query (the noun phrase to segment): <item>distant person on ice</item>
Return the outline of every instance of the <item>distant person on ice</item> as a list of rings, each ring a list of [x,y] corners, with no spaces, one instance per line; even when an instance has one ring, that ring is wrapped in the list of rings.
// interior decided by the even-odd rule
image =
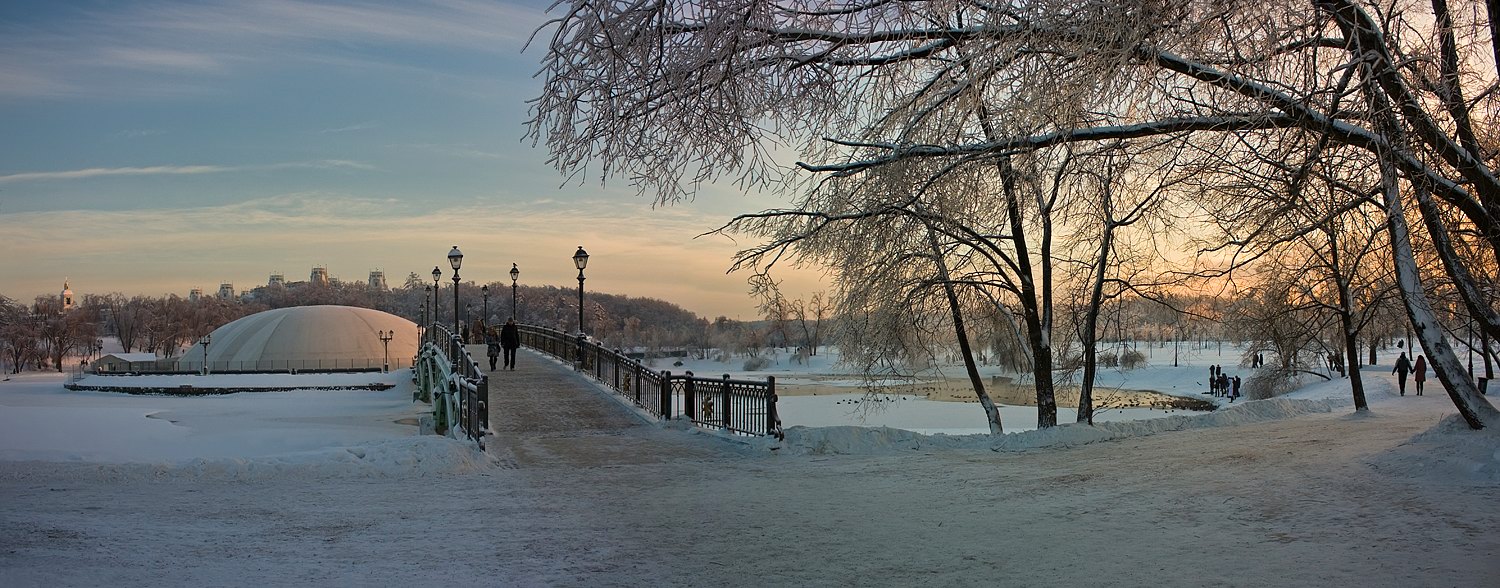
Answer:
[[[1423,395],[1424,384],[1425,380],[1426,362],[1425,355],[1419,355],[1413,369],[1413,373],[1415,385],[1416,395]]]
[[[505,368],[515,371],[515,363],[516,351],[520,344],[518,327],[512,316],[502,328],[500,339],[505,355]]]
[[[1402,352],[1396,363],[1392,373],[1398,375],[1400,395],[1404,397],[1405,388],[1408,374],[1413,371],[1412,366],[1407,357],[1405,352]]]

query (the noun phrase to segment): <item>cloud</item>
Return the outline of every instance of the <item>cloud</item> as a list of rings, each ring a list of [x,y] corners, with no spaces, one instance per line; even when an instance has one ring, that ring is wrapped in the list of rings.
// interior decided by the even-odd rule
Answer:
[[[42,172],[25,172],[0,175],[0,184],[34,181],[66,180],[119,176],[189,175],[285,169],[342,169],[375,170],[374,166],[360,162],[344,160],[317,160],[304,162],[291,162],[261,165],[224,166],[220,165],[169,165],[138,167],[92,168],[73,170]]]
[[[320,134],[332,134],[349,132],[376,128],[380,125],[374,121],[366,121],[342,127],[324,129],[317,132]]]
[[[514,155],[493,151],[482,150],[471,144],[410,144],[403,147],[450,157],[455,157],[471,159],[487,159],[491,160],[512,159]],[[398,148],[404,145],[393,145]]]
[[[205,71],[223,69],[220,60],[208,54],[160,49],[138,48],[133,47],[127,48],[114,47],[104,49],[100,56],[102,61],[116,66],[149,69],[159,69],[175,71],[185,69]]]
[[[167,131],[158,129],[127,129],[115,133],[111,136],[117,138],[132,139],[153,136],[167,135]]]
[[[312,63],[334,58],[375,67],[413,68],[429,74],[453,72],[453,60],[412,61],[408,48],[491,55],[504,59],[518,57],[522,42],[547,19],[542,10],[513,3],[442,0],[373,4],[290,0],[263,0],[254,2],[216,1],[197,3],[106,3],[95,9],[60,11],[34,21],[0,22],[0,55],[7,56],[0,65],[0,96],[55,97],[187,96],[217,91],[220,86],[200,78],[205,74],[225,76],[267,66],[282,67],[291,62]]]
[[[210,165],[177,165],[175,166],[125,167],[115,168],[91,168],[75,170],[44,172],[28,172],[0,175],[0,183],[9,183],[31,181],[82,179],[110,176],[164,175],[187,175],[228,172],[237,169],[233,167]]]

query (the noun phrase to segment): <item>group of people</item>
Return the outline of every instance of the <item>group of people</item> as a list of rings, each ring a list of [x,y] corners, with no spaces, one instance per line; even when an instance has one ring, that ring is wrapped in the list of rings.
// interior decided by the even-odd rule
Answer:
[[[1426,363],[1425,356],[1419,354],[1414,366],[1408,359],[1406,353],[1402,352],[1395,365],[1392,373],[1398,375],[1398,379],[1400,395],[1404,397],[1408,373],[1414,376],[1416,395],[1423,395],[1423,389],[1425,381]]]
[[[1231,404],[1240,396],[1241,380],[1240,376],[1228,377],[1220,365],[1210,365],[1210,391],[1205,393],[1215,396],[1228,397]]]
[[[516,351],[520,345],[519,329],[513,317],[500,328],[498,334],[494,328],[488,329],[485,334],[489,362],[491,371],[496,370],[497,361],[503,348],[504,356],[504,368],[514,372]]]

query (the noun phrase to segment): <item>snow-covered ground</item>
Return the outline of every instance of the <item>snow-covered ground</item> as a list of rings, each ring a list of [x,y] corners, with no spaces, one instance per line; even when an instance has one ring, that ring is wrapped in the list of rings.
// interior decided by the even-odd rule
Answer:
[[[28,374],[0,383],[0,570],[5,586],[388,585],[459,582],[486,585],[890,585],[1375,586],[1494,585],[1500,562],[1500,433],[1466,430],[1434,381],[1425,397],[1398,396],[1386,366],[1366,370],[1372,411],[1355,416],[1349,408],[1347,379],[1312,385],[1290,396],[1213,411],[990,436],[920,434],[983,428],[975,404],[906,400],[865,415],[832,397],[784,397],[780,408],[789,426],[804,418],[823,426],[792,426],[784,442],[735,443],[692,430],[663,432],[725,448],[717,458],[640,459],[611,465],[524,467],[487,458],[462,441],[416,435],[408,376],[395,371],[393,390],[271,392],[188,398],[65,391],[57,374]],[[1121,374],[1137,387],[1194,394],[1211,361],[1207,354],[1172,368],[1168,364]],[[872,425],[899,423],[903,428],[835,426],[840,418]],[[1025,413],[1006,413],[1007,425],[1027,423]]]

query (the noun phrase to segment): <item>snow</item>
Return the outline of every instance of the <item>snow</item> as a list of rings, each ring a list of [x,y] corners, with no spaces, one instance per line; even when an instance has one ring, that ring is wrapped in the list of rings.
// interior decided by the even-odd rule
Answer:
[[[196,388],[282,388],[305,387],[368,386],[379,384],[391,384],[410,380],[410,369],[389,372],[311,373],[212,374],[205,376],[191,373],[136,375],[129,376],[85,374],[76,381],[78,385],[88,387],[174,388],[182,386],[192,386]],[[405,374],[404,379],[397,374]]]
[[[697,430],[651,428],[658,451],[629,453],[611,449],[593,459],[540,464],[479,453],[470,442],[416,434],[408,371],[392,373],[393,390],[309,390],[184,397],[66,391],[60,374],[26,374],[0,383],[0,564],[7,586],[305,585],[397,585],[459,582],[486,585],[941,585],[1364,586],[1491,585],[1500,574],[1500,432],[1468,430],[1434,381],[1427,396],[1398,396],[1385,359],[1365,372],[1371,411],[1353,413],[1346,379],[1314,384],[1279,399],[1237,403],[1212,412],[1184,412],[1024,432],[1028,409],[1004,406],[1007,436],[943,434],[984,428],[978,404],[913,400],[852,404],[861,394],[782,397],[780,407],[788,428],[786,441],[730,439]],[[1194,396],[1216,354],[1204,350],[1173,368],[1169,364],[1109,376],[1133,386]],[[840,374],[827,357],[819,368],[742,374],[814,379]],[[583,432],[533,440],[538,451],[594,438]],[[603,433],[601,448],[621,443]]]
[[[105,381],[141,380],[143,385],[160,385],[175,378],[191,379],[199,385],[242,386],[308,385],[321,386],[378,381],[395,386],[387,390],[305,390],[243,393],[213,396],[128,395],[108,392],[70,391],[61,387],[61,374],[28,374],[0,383],[0,460],[146,464],[179,475],[207,472],[261,475],[287,469],[345,469],[352,472],[397,471],[413,466],[424,472],[466,468],[482,456],[462,456],[469,451],[439,437],[417,437],[416,421],[427,407],[413,402],[409,369],[389,373],[289,375],[277,374],[186,376],[96,377]]]
[[[159,358],[154,352],[150,353],[131,353],[117,352],[115,353],[109,353],[104,356],[105,358],[112,357],[127,362],[154,362]]]

